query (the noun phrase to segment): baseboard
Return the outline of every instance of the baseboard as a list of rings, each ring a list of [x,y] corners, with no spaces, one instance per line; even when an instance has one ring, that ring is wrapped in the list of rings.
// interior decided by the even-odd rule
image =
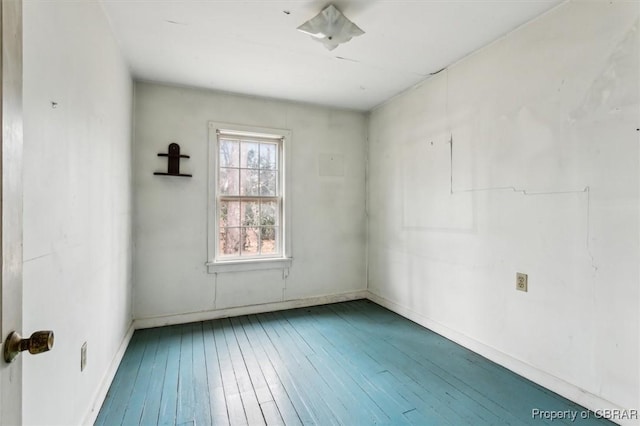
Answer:
[[[360,290],[351,292],[319,296],[285,301],[228,308],[190,313],[143,318],[134,320],[134,329],[141,329],[180,324],[230,317],[268,312],[312,306],[361,299],[366,299],[368,294],[368,290]]]
[[[515,358],[494,348],[477,341],[470,337],[460,333],[426,317],[405,306],[389,300],[368,290],[367,298],[373,302],[378,304],[451,340],[535,383],[556,393],[584,407],[597,413],[606,410],[617,410],[623,412],[624,408],[539,369]],[[622,425],[638,425],[637,420],[622,421],[614,420]]]
[[[113,380],[135,330],[133,322],[132,322],[125,335],[117,351],[112,360],[99,388],[97,393],[89,410],[84,417],[82,424],[89,426],[94,424]]]

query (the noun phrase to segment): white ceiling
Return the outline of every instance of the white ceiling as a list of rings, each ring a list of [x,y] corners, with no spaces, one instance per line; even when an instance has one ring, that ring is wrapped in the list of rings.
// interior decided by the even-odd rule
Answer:
[[[114,31],[136,78],[141,79],[361,110],[369,110],[402,91],[559,4],[563,0],[357,0],[297,0],[281,1],[259,0],[102,0]],[[366,33],[331,51],[295,28],[314,16],[331,2]]]

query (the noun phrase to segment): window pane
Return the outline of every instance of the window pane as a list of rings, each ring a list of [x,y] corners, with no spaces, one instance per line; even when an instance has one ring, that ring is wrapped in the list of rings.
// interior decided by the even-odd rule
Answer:
[[[241,190],[240,194],[246,196],[259,195],[259,170],[249,170],[241,169]]]
[[[265,196],[277,196],[277,172],[273,171],[266,171],[262,170],[264,171],[260,171],[260,195]]]
[[[274,201],[262,201],[261,204],[261,209],[260,226],[280,226],[279,220],[278,209],[278,202]]]
[[[238,256],[240,253],[240,228],[220,228],[219,245],[219,251],[221,256]]]
[[[260,146],[260,168],[266,170],[277,170],[277,152],[278,144],[262,143]]]
[[[240,171],[239,169],[221,168],[219,174],[219,186],[221,195],[230,195],[235,196],[239,195],[239,181]]]
[[[254,256],[259,254],[260,238],[260,228],[242,228],[242,249],[241,256]]]
[[[282,142],[278,139],[256,137],[249,135],[238,135],[218,133],[217,138],[217,186],[210,196],[215,196],[215,203],[218,216],[215,221],[218,233],[215,237],[219,259],[226,261],[264,256],[272,258],[281,255],[284,251],[282,236],[283,209],[281,168]]]
[[[258,226],[260,223],[259,206],[259,202],[242,202],[241,208],[242,226]]]
[[[261,254],[275,254],[279,253],[279,248],[277,243],[278,239],[278,234],[279,228],[275,227],[260,227],[261,245]]]
[[[236,201],[220,201],[220,221],[219,225],[221,228],[226,227],[235,227],[240,226],[240,202]]]
[[[258,162],[259,158],[258,143],[246,141],[242,141],[241,146],[241,159],[240,168],[248,168],[257,169],[260,167]]]
[[[239,167],[239,142],[234,140],[221,139],[219,149],[219,167]]]

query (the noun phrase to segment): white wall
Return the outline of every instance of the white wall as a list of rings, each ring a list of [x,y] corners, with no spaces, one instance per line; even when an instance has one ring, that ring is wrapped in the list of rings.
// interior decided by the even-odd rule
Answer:
[[[134,156],[134,240],[134,316],[139,319],[204,312],[236,307],[347,293],[365,289],[365,166],[366,116],[361,113],[286,102],[146,83],[135,83]],[[292,131],[291,156],[292,250],[294,259],[287,278],[280,270],[208,274],[205,264],[207,260],[207,221],[208,121],[235,123],[250,126],[288,129]],[[193,173],[193,178],[154,176],[153,171],[166,171],[166,159],[157,157],[157,153],[166,152],[169,142],[179,142],[182,153],[192,157],[181,162],[181,173]],[[318,162],[322,154],[341,154],[344,159],[344,176],[319,176]]]
[[[588,405],[604,400],[625,408],[637,408],[639,399],[639,182],[638,165],[639,67],[638,3],[632,2],[568,2],[373,111],[369,127],[369,290],[389,306]],[[529,293],[515,291],[515,272],[529,274]]]
[[[51,328],[55,333],[55,346],[51,352],[35,356],[24,355],[23,419],[25,424],[56,425],[79,424],[92,415],[88,412],[96,397],[131,323],[131,144],[132,82],[99,3],[90,1],[66,2],[24,1],[24,333]],[[88,364],[84,372],[80,373],[80,348],[84,341],[88,341]],[[57,108],[52,108],[51,101],[58,102]]]

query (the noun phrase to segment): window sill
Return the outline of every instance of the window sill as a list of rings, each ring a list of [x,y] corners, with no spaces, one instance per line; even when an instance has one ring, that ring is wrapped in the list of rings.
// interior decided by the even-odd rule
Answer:
[[[206,262],[208,274],[231,272],[252,271],[260,270],[279,269],[289,268],[292,263],[292,258],[273,258],[271,259],[259,259],[236,261]]]

